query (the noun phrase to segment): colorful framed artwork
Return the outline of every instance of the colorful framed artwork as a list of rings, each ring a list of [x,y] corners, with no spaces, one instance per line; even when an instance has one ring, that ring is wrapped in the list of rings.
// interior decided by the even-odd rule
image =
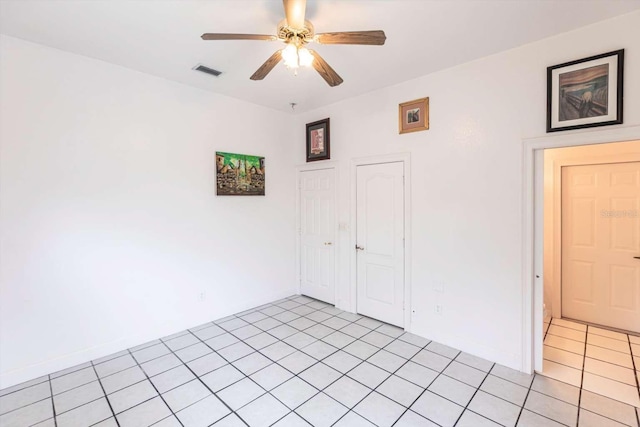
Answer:
[[[328,118],[322,120],[306,124],[306,161],[309,162],[321,160],[326,160],[330,159],[330,119]]]
[[[429,128],[429,98],[427,97],[399,104],[399,133],[401,134],[419,131],[428,130]]]
[[[216,152],[216,167],[217,171],[216,184],[216,195],[221,196],[243,195],[250,196],[265,196],[265,158],[257,156],[220,152]]]
[[[623,123],[623,89],[624,49],[552,66],[547,68],[547,132],[611,125]]]

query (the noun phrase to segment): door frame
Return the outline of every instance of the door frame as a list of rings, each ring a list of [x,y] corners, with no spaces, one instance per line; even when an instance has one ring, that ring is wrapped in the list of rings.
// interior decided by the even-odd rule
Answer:
[[[357,167],[361,166],[399,162],[403,162],[404,174],[404,297],[404,323],[403,327],[405,331],[411,332],[411,249],[412,245],[411,238],[411,158],[410,153],[392,154],[355,158],[351,160],[350,175],[350,222],[351,226],[350,241],[351,254],[350,259],[350,311],[357,313],[357,255],[355,249],[357,241],[357,199]]]
[[[333,242],[334,250],[334,305],[338,304],[338,276],[339,248],[340,243],[337,237],[338,215],[339,212],[338,197],[339,170],[337,161],[325,161],[311,164],[300,165],[296,167],[295,192],[296,216],[296,255],[295,259],[296,267],[296,279],[297,277],[296,290],[297,294],[301,295],[301,283],[302,279],[301,274],[301,202],[300,185],[301,173],[311,171],[325,170],[332,169],[334,174],[334,218]]]
[[[543,272],[543,174],[543,149],[557,148],[640,140],[640,126],[629,126],[595,131],[576,131],[558,135],[548,135],[523,140],[522,215],[522,356],[522,371],[530,374],[537,370],[542,371],[542,347],[543,285],[544,281]]]

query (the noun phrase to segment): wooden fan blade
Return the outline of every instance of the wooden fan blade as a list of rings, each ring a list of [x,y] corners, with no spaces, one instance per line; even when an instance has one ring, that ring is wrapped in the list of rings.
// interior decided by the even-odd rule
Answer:
[[[281,60],[282,58],[282,50],[278,50],[249,78],[252,80],[260,80],[264,79]]]
[[[313,66],[315,69],[329,85],[329,86],[334,87],[340,85],[344,81],[335,71],[317,52],[313,50],[308,51],[314,56]]]
[[[247,34],[237,34],[215,33],[205,33],[200,37],[204,40],[262,40],[273,41],[278,40],[276,36],[269,35]]]
[[[306,0],[283,0],[286,18],[288,26],[297,29],[303,29],[305,22]]]
[[[371,31],[338,32],[316,34],[315,41],[322,44],[341,44],[364,45],[384,45],[386,38],[384,31],[380,30],[375,30]]]

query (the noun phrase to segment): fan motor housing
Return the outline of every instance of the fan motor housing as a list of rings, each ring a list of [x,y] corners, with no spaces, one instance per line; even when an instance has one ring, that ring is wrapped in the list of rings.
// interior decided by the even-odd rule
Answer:
[[[313,24],[309,21],[305,19],[305,24],[304,28],[300,29],[293,28],[288,25],[286,19],[284,19],[278,24],[277,29],[277,37],[281,40],[287,42],[293,40],[298,39],[300,44],[305,44],[313,40],[315,33]]]

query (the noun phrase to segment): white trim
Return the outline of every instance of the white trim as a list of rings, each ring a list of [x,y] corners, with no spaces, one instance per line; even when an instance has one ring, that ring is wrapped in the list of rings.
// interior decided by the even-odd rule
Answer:
[[[559,135],[547,135],[538,138],[524,139],[523,144],[523,181],[522,198],[523,236],[522,259],[522,309],[523,313],[522,328],[522,372],[532,373],[537,365],[541,365],[542,359],[542,347],[534,345],[536,338],[534,331],[534,317],[542,314],[542,298],[534,298],[534,291],[539,294],[544,279],[542,268],[542,249],[539,244],[543,240],[537,238],[538,233],[543,233],[543,229],[536,229],[535,224],[542,224],[542,209],[536,209],[534,198],[539,201],[540,194],[536,195],[535,180],[543,171],[543,165],[535,162],[536,152],[544,149],[627,141],[640,140],[640,125],[599,130],[582,130]],[[535,279],[534,275],[540,276]]]
[[[355,248],[357,226],[356,209],[357,166],[397,162],[402,162],[404,169],[404,250],[404,326],[404,331],[411,332],[411,265],[412,255],[411,250],[412,246],[411,238],[412,234],[411,229],[411,158],[410,153],[398,153],[385,155],[356,158],[351,160],[350,173],[350,222],[351,226],[350,241],[350,248]],[[350,251],[350,295],[349,310],[355,313],[357,309],[357,262],[355,249]]]
[[[340,240],[337,235],[339,204],[338,192],[339,176],[339,163],[336,161],[324,161],[300,165],[296,166],[295,195],[296,217],[296,254],[295,259],[296,282],[296,290],[297,294],[301,294],[301,237],[301,213],[300,180],[302,172],[330,169],[334,171],[334,213],[335,217],[334,226],[334,235],[333,239],[334,245],[334,305],[337,306],[339,300],[338,285],[339,273],[338,275],[339,262]]]

